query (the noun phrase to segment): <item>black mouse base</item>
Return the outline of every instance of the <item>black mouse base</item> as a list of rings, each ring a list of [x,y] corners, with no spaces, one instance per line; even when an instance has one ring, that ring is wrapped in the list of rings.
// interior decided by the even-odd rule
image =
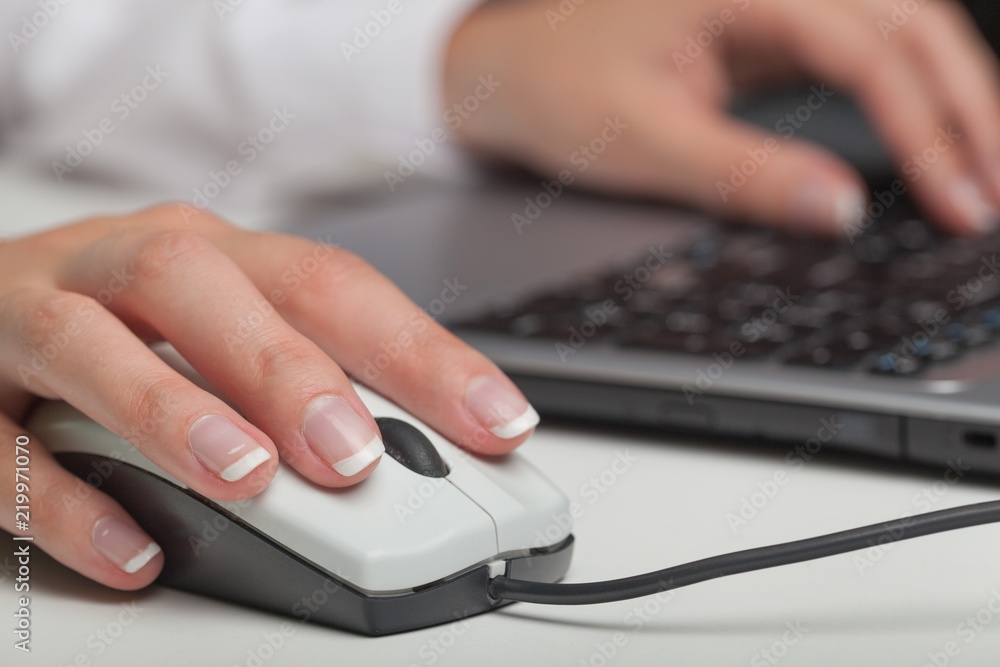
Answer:
[[[488,596],[489,568],[485,564],[410,592],[386,595],[363,593],[340,580],[337,576],[281,546],[218,505],[131,464],[95,455],[62,453],[56,456],[64,467],[117,500],[163,549],[166,564],[156,583],[179,589],[288,616],[297,620],[343,629],[371,636],[392,634],[458,621],[504,605]],[[523,556],[507,558],[506,575],[520,579],[555,583],[564,576],[572,557],[573,536],[552,547],[532,550]]]

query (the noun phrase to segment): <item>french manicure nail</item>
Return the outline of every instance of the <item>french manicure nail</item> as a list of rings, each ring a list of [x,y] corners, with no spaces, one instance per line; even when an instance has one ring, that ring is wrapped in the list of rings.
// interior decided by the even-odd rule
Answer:
[[[382,441],[364,420],[341,398],[333,396],[325,396],[315,400],[309,408],[304,422],[303,433],[307,442],[317,455],[341,475],[348,477],[356,475],[378,459],[385,451]]]
[[[846,187],[831,184],[826,181],[807,182],[798,189],[792,199],[792,214],[797,222],[818,229],[828,229],[835,224],[840,228],[845,228],[857,219],[865,203],[864,194],[855,186]]]
[[[533,429],[540,421],[538,413],[534,409],[520,393],[499,380],[491,377],[482,376],[474,379],[469,386],[465,398],[467,410],[478,422],[496,436],[502,439],[513,439]]]
[[[832,185],[826,182],[812,182],[804,184],[795,194],[792,203],[792,212],[796,219],[804,224],[819,228],[829,228],[832,222],[840,228],[845,228],[854,224],[860,217],[866,201],[864,193],[857,186],[846,186]]]
[[[842,228],[850,228],[858,224],[862,217],[867,202],[867,198],[863,191],[855,186],[851,186],[837,194],[834,201],[834,215],[837,225]]]
[[[189,444],[194,454],[203,465],[224,480],[230,482],[242,479],[259,466],[271,458],[271,454],[248,434],[224,417],[217,415],[208,415],[196,421],[189,431]]]
[[[135,573],[161,552],[161,547],[143,533],[135,529],[123,520],[113,516],[106,516],[97,521],[94,525],[92,533],[92,541],[96,549],[119,568],[129,574]]]
[[[955,181],[950,188],[949,193],[953,206],[957,209],[964,222],[968,225],[983,233],[992,233],[1000,227],[1000,215],[995,207],[989,203],[980,187],[973,178],[963,177]]]

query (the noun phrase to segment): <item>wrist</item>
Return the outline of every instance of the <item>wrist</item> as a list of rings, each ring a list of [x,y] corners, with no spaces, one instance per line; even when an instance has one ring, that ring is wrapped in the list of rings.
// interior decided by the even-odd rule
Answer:
[[[523,43],[524,32],[523,15],[524,2],[485,2],[466,17],[452,33],[446,50],[443,95],[443,102],[450,129],[459,140],[468,146],[494,154],[501,153],[510,158],[517,150],[511,142],[518,136],[515,117],[510,111],[517,108],[517,83],[524,81],[518,74],[528,52]]]

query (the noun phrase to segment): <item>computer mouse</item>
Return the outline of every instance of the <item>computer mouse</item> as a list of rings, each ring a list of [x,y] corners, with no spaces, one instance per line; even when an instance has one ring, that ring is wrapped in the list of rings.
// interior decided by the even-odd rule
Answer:
[[[370,478],[346,490],[315,486],[283,463],[268,488],[255,497],[241,502],[216,502],[199,495],[160,469],[131,445],[64,402],[46,401],[37,407],[27,425],[71,472],[115,498],[163,548],[166,562],[158,584],[368,635],[384,635],[450,622],[502,606],[486,590],[491,578],[502,574],[528,580],[554,582],[562,578],[569,566],[573,549],[568,498],[518,452],[487,460],[470,455],[389,401],[360,386],[356,389],[378,423],[388,452]]]

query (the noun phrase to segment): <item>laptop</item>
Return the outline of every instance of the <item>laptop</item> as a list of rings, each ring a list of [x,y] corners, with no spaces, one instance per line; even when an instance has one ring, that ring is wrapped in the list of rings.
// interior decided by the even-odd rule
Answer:
[[[411,179],[390,196],[383,192],[325,204],[295,225],[294,232],[333,241],[365,257],[433,316],[497,362],[544,416],[687,433],[787,442],[809,455],[826,446],[939,467],[958,464],[986,474],[1000,474],[1000,235],[982,239],[955,239],[939,234],[910,203],[874,133],[848,99],[834,97],[796,134],[826,144],[857,165],[867,177],[874,197],[862,233],[833,242],[726,223],[659,203],[625,200],[572,191],[551,180],[505,172],[472,187]],[[767,126],[812,94],[807,87],[776,92],[739,104],[736,113]],[[996,9],[986,1],[973,7],[982,26],[997,30]]]

